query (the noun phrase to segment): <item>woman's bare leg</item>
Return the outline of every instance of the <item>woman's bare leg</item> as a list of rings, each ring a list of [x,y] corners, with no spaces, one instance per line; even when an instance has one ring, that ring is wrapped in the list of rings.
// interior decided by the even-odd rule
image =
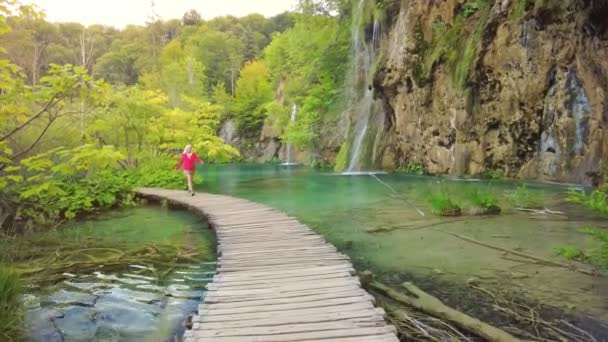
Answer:
[[[188,191],[193,192],[193,185],[192,181],[193,177],[193,173],[191,172],[186,172],[186,176],[188,185]]]

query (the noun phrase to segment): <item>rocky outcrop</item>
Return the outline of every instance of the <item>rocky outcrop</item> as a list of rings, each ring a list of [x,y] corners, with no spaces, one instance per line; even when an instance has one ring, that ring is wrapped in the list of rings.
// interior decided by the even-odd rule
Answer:
[[[385,168],[393,168],[412,162],[421,163],[431,173],[471,174],[476,175],[489,170],[499,171],[508,176],[590,184],[608,163],[608,18],[608,1],[581,0],[545,1],[514,0],[476,1],[479,7],[466,7],[468,1],[457,0],[429,1],[404,0],[395,2],[394,10],[387,13],[389,29],[383,40],[380,53],[382,57],[374,79],[375,95],[384,99],[389,112],[383,146],[377,161]]]
[[[227,143],[235,147],[240,151],[242,159],[249,162],[265,163],[279,160],[282,155],[283,144],[280,139],[280,135],[272,129],[271,124],[266,121],[258,140],[244,139],[238,135],[238,127],[236,122],[231,119],[223,121],[220,127],[219,136]]]

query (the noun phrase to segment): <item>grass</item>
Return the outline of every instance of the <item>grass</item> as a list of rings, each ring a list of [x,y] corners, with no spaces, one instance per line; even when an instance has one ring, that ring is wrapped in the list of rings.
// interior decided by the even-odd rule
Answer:
[[[608,215],[608,193],[601,190],[595,190],[588,194],[583,191],[579,191],[574,189],[571,189],[568,194],[566,200],[569,202],[581,205],[601,214]]]
[[[23,310],[21,299],[21,283],[17,273],[5,267],[0,266],[0,340],[5,341],[17,341],[21,340],[22,336]]]
[[[596,245],[595,247],[584,251],[572,246],[567,246],[561,247],[556,250],[556,254],[568,259],[586,262],[604,270],[608,270],[608,231],[595,228],[588,227],[580,229],[580,232],[591,237],[594,241]]]
[[[543,208],[543,201],[542,194],[537,193],[532,191],[524,184],[520,185],[517,189],[509,195],[509,199],[512,205],[517,208],[525,208],[538,209]]]
[[[431,191],[428,196],[428,201],[431,207],[432,213],[442,216],[460,216],[462,213],[462,208],[448,191],[444,189],[437,191]]]

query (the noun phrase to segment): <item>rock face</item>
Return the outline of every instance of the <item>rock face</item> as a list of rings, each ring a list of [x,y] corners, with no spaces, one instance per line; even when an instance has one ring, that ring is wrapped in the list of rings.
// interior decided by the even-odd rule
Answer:
[[[239,150],[243,159],[250,162],[265,163],[279,160],[283,155],[282,151],[283,145],[280,139],[280,134],[272,129],[271,123],[267,122],[265,123],[261,133],[259,139],[253,141],[241,138],[238,134],[238,129],[237,124],[234,120],[230,119],[223,122],[220,127],[219,136],[227,143],[233,146]]]
[[[376,161],[385,168],[395,168],[411,162],[421,163],[428,172],[477,175],[489,170],[499,171],[508,176],[567,182],[592,183],[608,164],[608,1],[596,0],[533,1],[525,0],[488,0],[482,9],[466,9],[466,1],[453,0],[435,1],[393,0],[393,7],[387,10],[388,29],[381,46],[381,60],[374,79],[375,95],[384,99],[388,110],[383,145]]]

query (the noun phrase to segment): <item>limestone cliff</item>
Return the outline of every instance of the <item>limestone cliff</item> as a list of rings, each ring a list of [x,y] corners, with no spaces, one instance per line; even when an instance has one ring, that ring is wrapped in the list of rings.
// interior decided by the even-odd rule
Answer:
[[[421,163],[430,173],[480,174],[488,170],[500,171],[506,176],[591,184],[608,164],[608,1],[580,0],[440,0],[403,0],[387,2],[385,32],[379,52],[380,57],[374,79],[375,96],[384,100],[387,110],[384,137],[376,163],[385,168],[395,168],[411,162]]]

